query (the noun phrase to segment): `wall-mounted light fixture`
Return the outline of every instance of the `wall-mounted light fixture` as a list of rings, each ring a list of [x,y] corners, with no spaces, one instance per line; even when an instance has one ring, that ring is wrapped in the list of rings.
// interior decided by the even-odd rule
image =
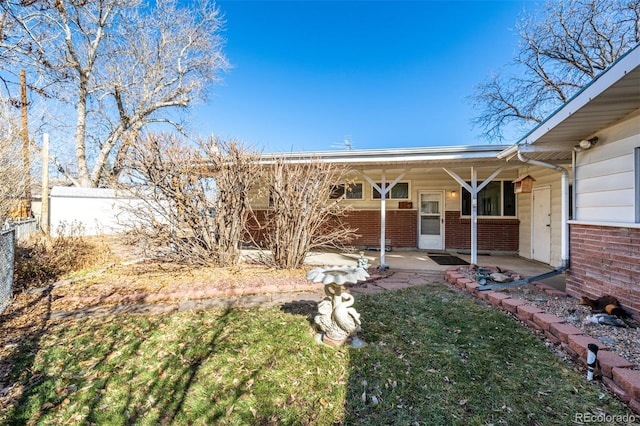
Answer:
[[[457,194],[457,191],[456,190],[452,190],[451,192],[450,190],[450,196],[453,198],[455,198]]]
[[[594,137],[587,140],[581,140],[578,145],[574,147],[574,151],[578,152],[592,148],[598,141],[598,137]]]

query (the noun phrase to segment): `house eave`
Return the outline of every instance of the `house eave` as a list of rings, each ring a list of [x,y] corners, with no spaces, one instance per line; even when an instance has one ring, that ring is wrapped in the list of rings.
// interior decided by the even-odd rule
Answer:
[[[497,154],[506,148],[506,145],[477,145],[473,146],[464,146],[380,149],[362,150],[328,151],[281,153],[262,154],[260,158],[260,164],[271,164],[278,161],[284,161],[290,163],[305,163],[318,162],[342,164],[355,166],[384,165],[390,167],[394,165],[401,166],[416,164],[446,165],[475,163],[488,165],[495,162]]]
[[[640,109],[640,44],[620,58],[547,118],[516,143],[498,154],[499,159],[511,159],[515,152],[527,150],[533,154],[532,158],[544,160],[566,158],[580,141],[594,137],[600,131],[628,118]]]

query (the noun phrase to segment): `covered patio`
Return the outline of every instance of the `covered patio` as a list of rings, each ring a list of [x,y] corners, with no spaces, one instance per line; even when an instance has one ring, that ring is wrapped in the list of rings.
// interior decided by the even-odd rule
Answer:
[[[389,267],[391,271],[439,271],[443,273],[453,265],[441,265],[428,256],[431,252],[420,250],[399,250],[385,253],[385,262]],[[482,255],[477,255],[478,266],[496,266],[522,274],[528,277],[535,276],[555,270],[549,265],[512,255]],[[313,265],[356,265],[360,254],[335,252],[319,252],[308,255],[306,263]],[[544,283],[558,290],[565,290],[565,276],[561,274],[542,280]],[[380,266],[380,251],[365,251],[364,255],[369,261],[372,270]],[[456,253],[455,256],[471,264],[471,254]]]

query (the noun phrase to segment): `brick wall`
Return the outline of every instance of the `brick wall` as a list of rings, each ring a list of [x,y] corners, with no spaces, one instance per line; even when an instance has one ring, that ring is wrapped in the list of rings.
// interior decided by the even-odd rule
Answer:
[[[477,239],[478,250],[510,252],[517,252],[519,248],[519,219],[490,219],[478,218]],[[462,218],[459,211],[445,211],[445,230],[446,234],[445,249],[450,250],[459,249],[470,250],[471,244],[471,222],[470,218]]]
[[[391,247],[404,248],[417,248],[417,210],[388,210],[386,213],[386,239],[391,239]],[[360,237],[350,244],[357,246],[379,246],[380,242],[380,212],[373,210],[363,210],[359,211],[351,211],[347,217],[343,218],[343,222],[349,227],[355,228]],[[259,242],[262,238],[262,234],[266,230],[260,230],[253,221],[249,226],[255,240]],[[255,211],[256,216],[260,222],[264,222],[266,212],[262,210]]]
[[[509,252],[517,253],[519,240],[519,221],[515,219],[478,219],[478,250]],[[386,215],[386,238],[391,240],[391,246],[398,248],[417,248],[418,220],[418,211],[413,209],[387,210]],[[351,212],[343,221],[349,226],[357,229],[360,237],[351,244],[358,246],[378,246],[380,242],[380,212],[375,210],[360,210]],[[445,248],[452,250],[470,250],[470,245],[471,222],[469,218],[461,218],[459,211],[446,211]],[[257,216],[263,219],[263,211],[256,211]]]
[[[640,229],[617,227],[608,227],[571,224],[570,229],[570,268],[566,281],[566,289],[568,293],[577,297],[584,296],[595,298],[608,294],[617,297],[621,304],[637,318],[640,314]]]
[[[417,210],[387,210],[385,222],[385,238],[391,240],[391,246],[401,248],[417,248]],[[361,210],[350,212],[345,222],[349,226],[358,229],[357,233],[361,236],[352,244],[359,246],[380,246],[380,212],[375,210]]]

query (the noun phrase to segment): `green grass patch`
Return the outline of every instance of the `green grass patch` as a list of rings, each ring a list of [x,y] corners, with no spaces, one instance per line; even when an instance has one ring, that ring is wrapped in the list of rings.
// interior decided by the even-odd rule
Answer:
[[[55,324],[23,357],[12,374],[24,390],[21,399],[0,416],[0,421],[7,424],[42,424],[153,425],[160,424],[299,425],[368,424],[471,425],[572,424],[576,413],[631,415],[631,411],[623,404],[556,359],[536,337],[509,318],[439,284],[407,290],[357,298],[355,306],[362,315],[363,330],[360,336],[369,344],[361,350],[328,348],[315,343],[309,321],[311,312],[278,308],[210,310],[151,317],[123,316]]]

